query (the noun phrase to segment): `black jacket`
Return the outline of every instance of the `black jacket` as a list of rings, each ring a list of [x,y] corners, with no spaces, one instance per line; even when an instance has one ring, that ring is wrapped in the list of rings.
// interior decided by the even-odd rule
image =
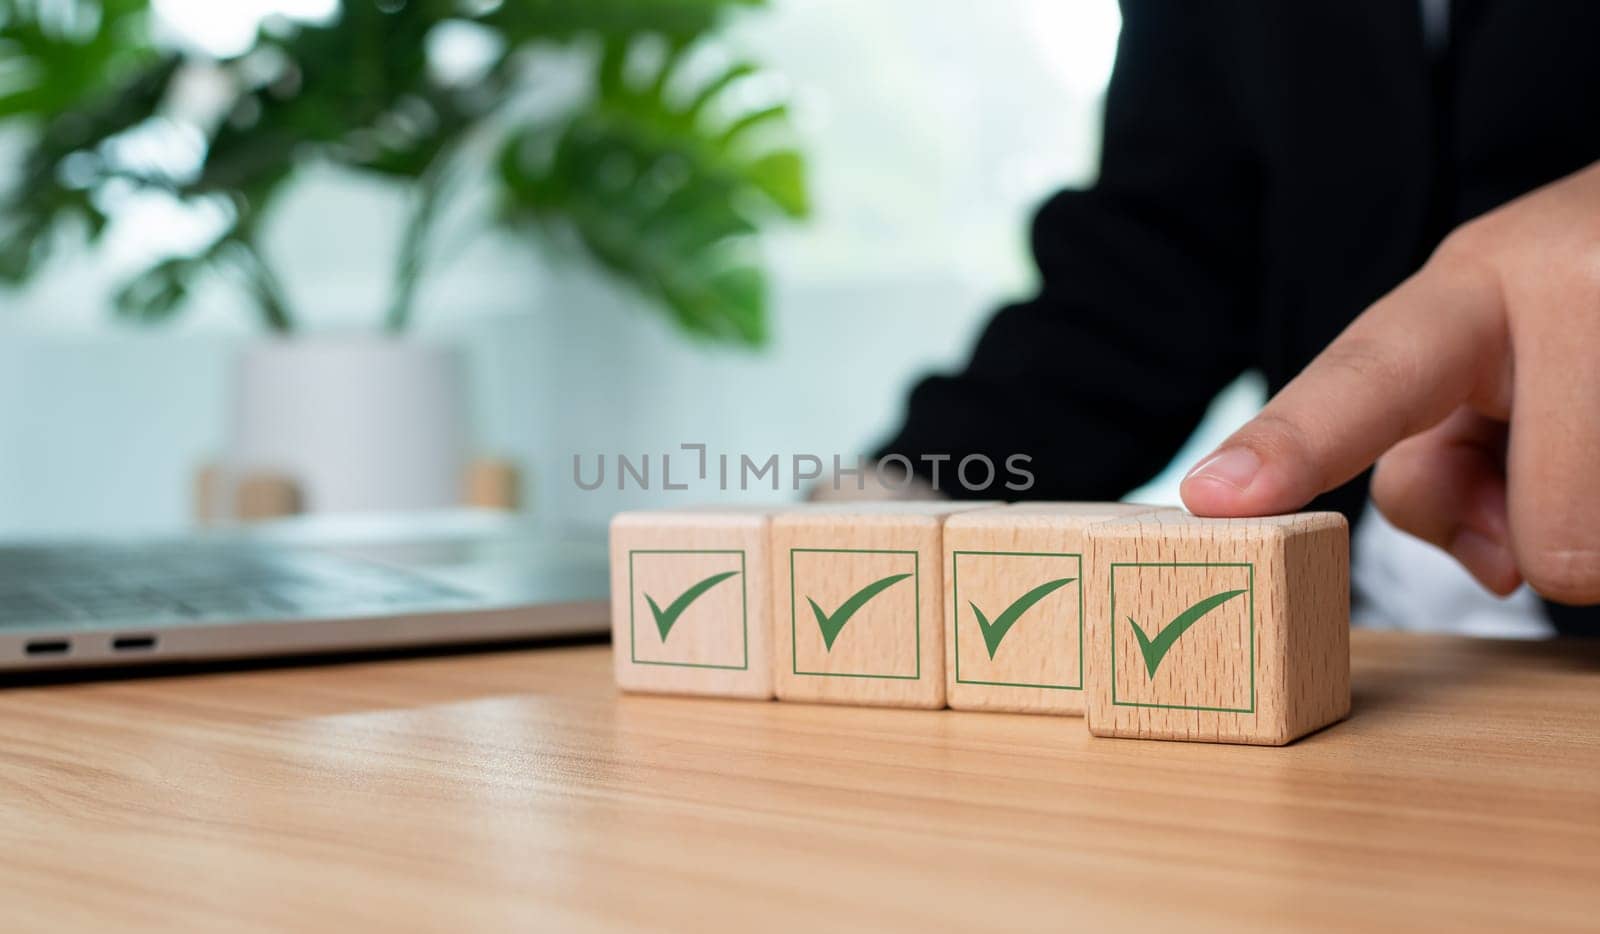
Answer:
[[[1036,482],[1028,496],[1045,499],[1114,500],[1167,465],[1217,392],[1248,368],[1263,372],[1271,392],[1279,389],[1363,309],[1414,271],[1451,227],[1600,158],[1600,4],[1587,0],[1454,0],[1447,43],[1436,55],[1427,51],[1418,0],[1124,0],[1122,33],[1106,103],[1100,177],[1092,188],[1052,196],[1035,217],[1031,241],[1042,281],[1038,296],[1001,310],[986,327],[964,372],[924,379],[912,392],[904,426],[880,453],[986,455],[1001,465],[1010,453],[1029,453]],[[1365,475],[1317,502],[1356,519],[1368,493]]]

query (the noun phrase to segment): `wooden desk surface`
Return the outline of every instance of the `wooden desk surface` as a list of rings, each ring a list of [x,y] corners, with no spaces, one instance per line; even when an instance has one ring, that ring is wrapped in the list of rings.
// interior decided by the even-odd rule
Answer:
[[[1282,750],[1090,738],[1079,719],[614,696],[606,647],[579,647],[0,690],[0,930],[85,929],[516,930],[753,928],[971,930],[983,925],[1090,930],[1122,927],[1279,928],[1292,920],[1320,927],[1589,928],[1600,920],[1600,646],[1523,644],[1356,633],[1352,719]]]

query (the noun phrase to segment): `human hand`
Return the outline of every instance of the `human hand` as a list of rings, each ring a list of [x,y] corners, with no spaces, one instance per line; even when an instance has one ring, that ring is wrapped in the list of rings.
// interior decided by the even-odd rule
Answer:
[[[1185,503],[1198,516],[1250,516],[1292,511],[1377,462],[1372,489],[1373,502],[1395,525],[1447,550],[1488,589],[1505,595],[1524,580],[1548,599],[1579,604],[1600,602],[1600,167],[1599,163],[1515,200],[1455,230],[1418,272],[1370,307],[1251,420],[1188,473],[1180,489]]]

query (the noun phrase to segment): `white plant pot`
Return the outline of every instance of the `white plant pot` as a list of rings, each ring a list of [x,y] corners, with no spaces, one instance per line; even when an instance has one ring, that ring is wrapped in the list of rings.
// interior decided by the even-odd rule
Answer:
[[[306,512],[395,511],[439,508],[459,505],[466,447],[466,402],[459,356],[452,348],[424,342],[372,337],[368,338],[303,338],[262,342],[243,352],[236,363],[223,469],[236,477],[255,472],[281,473],[294,481]]]

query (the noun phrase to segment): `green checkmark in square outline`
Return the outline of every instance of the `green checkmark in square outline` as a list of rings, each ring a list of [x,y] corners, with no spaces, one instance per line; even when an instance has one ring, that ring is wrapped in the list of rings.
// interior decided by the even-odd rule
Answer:
[[[920,574],[920,553],[913,549],[794,548],[789,553],[791,622],[792,672],[797,676],[917,681],[921,679]],[[913,622],[916,665],[915,673],[910,675],[803,671],[798,666],[798,626],[796,616],[796,592],[795,555],[805,553],[911,555],[913,563],[912,578],[915,597]]]
[[[955,656],[954,665],[956,682],[965,684],[1078,691],[1083,691],[1084,655],[1084,593],[1082,583],[1082,553],[1066,553],[958,550],[952,552],[952,599],[954,603],[955,621],[954,639]],[[993,681],[970,679],[961,677],[959,652],[961,602],[959,592],[959,560],[961,556],[1056,558],[1070,558],[1075,560],[1075,570],[1073,576],[1078,587],[1078,683],[1073,685]]]
[[[748,599],[745,550],[739,549],[636,549],[628,551],[629,569],[629,615],[630,659],[633,664],[704,669],[747,671],[749,666]],[[664,661],[640,659],[637,654],[636,628],[638,596],[634,579],[635,556],[640,555],[734,555],[739,555],[739,581],[741,596],[741,629],[743,662],[737,665]]]
[[[1113,562],[1110,567],[1109,581],[1111,676],[1111,690],[1113,706],[1245,714],[1254,714],[1256,709],[1256,617],[1254,603],[1254,564],[1250,562]],[[1118,568],[1248,568],[1248,572],[1249,664],[1250,704],[1245,708],[1153,703],[1118,700],[1116,692],[1117,676],[1116,634],[1117,630],[1116,595],[1116,572]]]

